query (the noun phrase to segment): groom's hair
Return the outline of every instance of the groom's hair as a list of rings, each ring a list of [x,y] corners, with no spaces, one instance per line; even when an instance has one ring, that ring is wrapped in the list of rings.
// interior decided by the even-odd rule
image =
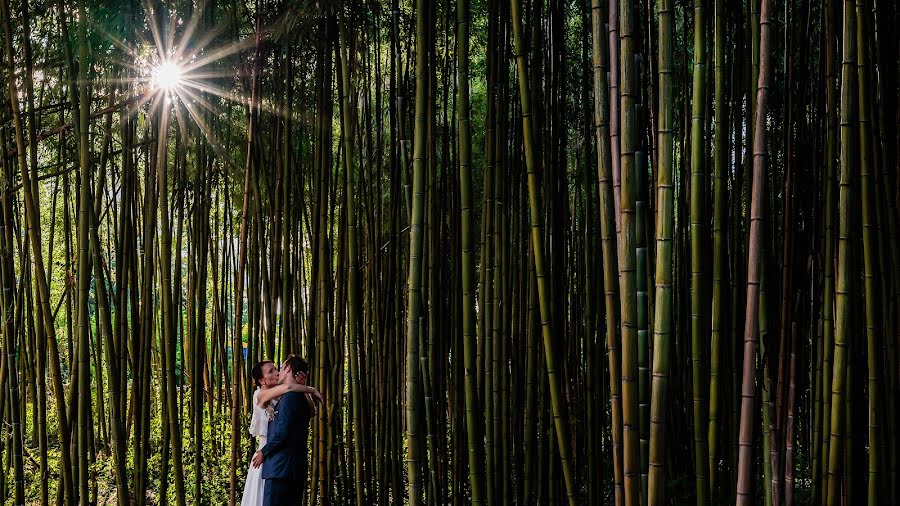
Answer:
[[[253,379],[257,386],[259,386],[259,383],[263,376],[263,372],[262,370],[264,365],[274,363],[271,361],[262,361],[257,363],[252,367],[251,371],[251,375]]]
[[[309,372],[309,366],[307,362],[302,358],[295,355],[291,355],[286,359],[285,363],[291,370],[292,374],[297,374],[301,372],[308,374]]]

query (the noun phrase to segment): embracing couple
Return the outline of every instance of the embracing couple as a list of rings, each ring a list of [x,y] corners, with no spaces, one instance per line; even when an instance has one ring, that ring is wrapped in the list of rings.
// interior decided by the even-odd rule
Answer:
[[[309,421],[315,414],[315,402],[322,402],[323,398],[316,388],[306,385],[310,366],[302,358],[291,355],[282,365],[280,369],[271,361],[258,362],[250,371],[257,388],[253,395],[253,411],[249,432],[258,439],[258,449],[253,456],[247,478],[241,502],[242,506],[252,506],[299,505],[307,481],[307,440]]]

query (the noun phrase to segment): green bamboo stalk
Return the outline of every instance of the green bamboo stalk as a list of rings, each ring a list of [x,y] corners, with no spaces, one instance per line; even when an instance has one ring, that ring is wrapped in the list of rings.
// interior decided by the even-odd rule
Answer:
[[[638,88],[635,68],[633,20],[634,9],[632,0],[620,0],[619,6],[621,127],[619,132],[620,146],[620,191],[621,221],[619,270],[622,316],[622,392],[624,447],[624,480],[626,505],[637,505],[640,499],[640,461],[638,395],[638,349],[635,268],[635,219],[636,173],[635,153],[637,146],[637,115],[635,109]]]
[[[603,0],[592,0],[592,42],[594,81],[594,120],[597,149],[597,166],[599,186],[599,204],[605,309],[606,315],[607,354],[609,375],[612,451],[615,504],[621,506],[624,502],[622,448],[621,381],[619,344],[619,311],[618,294],[619,282],[617,272],[618,259],[616,229],[616,215],[612,173],[612,149],[609,131],[610,100],[607,91],[607,39],[604,26],[604,12],[606,4]]]
[[[659,40],[658,69],[659,90],[658,105],[658,153],[657,202],[656,249],[657,253],[655,271],[656,285],[654,325],[653,377],[651,395],[648,503],[652,506],[666,504],[665,444],[668,403],[670,345],[673,331],[673,275],[674,193],[674,165],[673,161],[674,123],[673,71],[674,17],[674,6],[671,0],[659,0],[657,8]]]
[[[519,0],[510,0],[514,42],[514,54],[517,66],[520,94],[526,166],[528,177],[529,200],[533,258],[537,280],[543,344],[553,417],[564,481],[569,504],[573,505],[578,501],[570,454],[568,428],[568,407],[558,376],[551,326],[552,316],[548,280],[549,274],[545,270],[544,246],[543,241],[540,192],[534,151],[536,139],[533,129],[530,91],[526,65],[526,56],[522,30],[522,14]]]
[[[90,150],[88,126],[90,107],[87,83],[88,79],[86,14],[83,1],[78,1],[79,20],[78,38],[79,74],[79,143],[78,147],[80,176],[79,205],[77,234],[78,254],[78,295],[77,299],[78,331],[77,337],[78,341],[78,429],[76,441],[76,451],[78,459],[78,492],[79,504],[85,506],[90,503],[88,433],[91,420],[91,369],[89,361],[90,332],[88,299],[91,284],[88,229],[90,225],[90,186],[93,175]]]
[[[342,130],[345,188],[345,199],[347,222],[347,256],[348,260],[347,289],[348,310],[347,337],[347,347],[349,351],[351,382],[351,403],[353,430],[355,497],[356,505],[361,506],[366,503],[364,495],[364,442],[362,424],[362,398],[358,351],[359,335],[358,323],[360,318],[359,289],[359,271],[357,245],[357,223],[353,177],[353,156],[354,122],[350,104],[352,93],[349,59],[352,51],[348,45],[346,20],[342,17],[340,30],[341,90],[343,116]]]
[[[704,506],[709,503],[708,464],[709,460],[707,442],[708,426],[703,376],[704,370],[702,362],[703,349],[702,342],[706,331],[703,307],[706,303],[703,291],[704,240],[703,225],[705,221],[703,208],[706,195],[704,164],[706,160],[705,127],[706,90],[705,83],[706,52],[705,47],[705,23],[703,0],[694,0],[694,10],[693,77],[691,107],[691,137],[690,223],[691,286],[690,290],[691,322],[691,349],[693,401],[694,459],[697,504]]]
[[[494,400],[492,389],[494,360],[492,360],[494,336],[493,330],[495,305],[495,257],[494,237],[496,233],[495,176],[498,147],[496,131],[497,127],[498,105],[496,89],[499,71],[499,34],[496,30],[499,6],[497,1],[488,3],[488,27],[494,27],[488,38],[487,57],[487,115],[485,129],[485,165],[483,179],[483,198],[482,213],[483,239],[481,257],[482,274],[479,332],[480,370],[478,383],[480,390],[484,424],[484,443],[485,501],[489,506],[496,503],[496,493],[497,477],[495,459],[495,440],[494,419],[492,415]]]
[[[868,84],[868,70],[866,58],[866,6],[864,0],[856,0],[857,27],[856,32],[859,111],[859,138],[862,229],[864,266],[866,341],[867,347],[868,409],[868,486],[867,493],[869,506],[874,506],[883,500],[880,470],[882,447],[880,429],[882,413],[881,396],[882,385],[881,370],[878,359],[880,352],[876,327],[877,321],[876,311],[879,305],[876,283],[874,279],[877,267],[876,260],[880,255],[876,236],[872,229],[876,227],[874,212],[875,195],[873,183],[874,173],[871,160]]]
[[[416,18],[415,119],[413,155],[412,211],[410,217],[409,234],[410,238],[406,338],[406,383],[407,453],[409,505],[414,506],[421,504],[422,478],[420,471],[423,445],[418,430],[421,424],[418,407],[421,390],[420,364],[418,355],[419,319],[422,313],[422,268],[425,177],[427,65],[428,41],[426,28],[428,4],[425,0],[416,0]]]
[[[477,417],[478,411],[478,390],[476,370],[475,315],[475,285],[473,249],[474,228],[472,195],[471,136],[470,130],[471,116],[469,90],[469,0],[457,0],[457,53],[459,78],[458,91],[458,143],[460,190],[463,307],[463,350],[467,440],[469,480],[472,505],[480,505],[482,501],[483,479],[479,454],[482,438]]]
[[[824,162],[825,166],[824,259],[824,274],[822,304],[822,363],[821,386],[822,398],[820,410],[821,425],[819,450],[816,455],[818,462],[814,469],[815,491],[814,498],[819,504],[826,493],[828,480],[827,473],[829,454],[831,414],[831,398],[834,327],[834,298],[835,230],[835,202],[836,188],[835,146],[836,126],[834,72],[835,46],[833,38],[834,15],[833,0],[826,0],[825,7],[825,97],[825,120],[826,126]]]
[[[722,0],[714,0],[714,48],[715,82],[714,86],[715,114],[713,166],[713,212],[712,235],[713,258],[712,269],[712,294],[709,402],[708,444],[709,448],[709,496],[714,497],[716,486],[719,413],[719,374],[722,342],[722,334],[727,327],[724,321],[725,315],[725,299],[727,291],[724,278],[727,258],[725,230],[727,191],[725,178],[726,174],[728,110],[725,95],[725,27],[724,4]]]
[[[497,210],[495,194],[497,179],[494,175],[498,170],[493,160],[493,154],[491,152],[484,180],[490,179],[491,183],[485,185],[485,189],[492,192],[486,196],[487,207],[483,212],[487,226],[485,252],[482,263],[485,273],[485,286],[483,307],[485,315],[483,337],[484,349],[483,356],[483,384],[481,384],[483,397],[483,415],[485,423],[485,444],[486,502],[491,505],[497,502],[497,492],[496,487],[498,482],[497,465],[495,458],[497,441],[493,413],[496,400],[493,393],[495,358],[494,344],[498,336],[495,328],[498,305],[497,301],[499,284],[496,280],[499,276],[497,261],[496,235]],[[494,129],[490,129],[490,134],[493,143]]]
[[[493,271],[492,282],[493,286],[492,299],[489,303],[493,306],[492,321],[490,322],[491,348],[486,354],[490,357],[490,367],[485,367],[490,376],[486,378],[486,419],[489,420],[488,469],[493,468],[493,472],[488,473],[488,491],[493,487],[492,499],[495,503],[503,503],[502,492],[504,478],[501,474],[502,470],[502,458],[501,453],[503,433],[500,412],[503,400],[500,395],[500,385],[502,373],[501,362],[501,346],[503,339],[503,297],[505,296],[503,288],[503,275],[505,267],[503,255],[503,203],[504,199],[501,193],[503,180],[503,167],[501,161],[503,149],[497,149],[497,162],[493,171],[495,196],[493,200],[495,230],[493,236],[493,244],[488,246],[493,248]],[[502,127],[495,130],[498,139],[495,145],[501,147]]]
[[[843,458],[843,444],[845,417],[845,403],[848,361],[850,307],[849,292],[851,276],[849,254],[851,179],[851,169],[856,160],[856,118],[856,29],[855,6],[851,0],[844,0],[841,92],[840,147],[840,171],[838,233],[838,251],[837,276],[835,292],[835,309],[834,358],[832,380],[831,425],[829,446],[828,479],[826,502],[829,506],[837,504],[840,499],[840,493]]]

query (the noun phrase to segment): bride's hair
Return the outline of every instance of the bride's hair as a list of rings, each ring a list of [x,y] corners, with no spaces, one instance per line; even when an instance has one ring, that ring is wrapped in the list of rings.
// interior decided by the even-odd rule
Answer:
[[[251,370],[251,375],[256,385],[256,386],[260,386],[260,381],[263,377],[263,373],[262,369],[265,364],[272,364],[272,361],[262,361],[255,364]]]

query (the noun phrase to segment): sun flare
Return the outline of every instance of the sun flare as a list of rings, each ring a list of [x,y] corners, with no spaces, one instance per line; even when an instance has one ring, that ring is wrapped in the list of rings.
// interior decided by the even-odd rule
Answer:
[[[163,62],[153,70],[153,83],[154,87],[165,91],[172,90],[180,84],[183,70],[179,65],[173,62]]]

